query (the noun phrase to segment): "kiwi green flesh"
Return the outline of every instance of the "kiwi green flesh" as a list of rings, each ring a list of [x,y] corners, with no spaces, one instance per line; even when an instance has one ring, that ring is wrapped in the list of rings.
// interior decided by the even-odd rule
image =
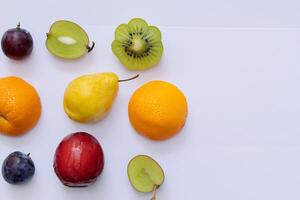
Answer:
[[[72,22],[63,20],[62,21],[58,21],[53,24],[50,29],[49,33],[47,33],[46,47],[51,53],[59,57],[67,59],[73,59],[78,58],[84,55],[88,50],[87,48],[89,43],[89,39],[88,36],[84,30],[78,25]]]
[[[146,21],[140,18],[134,18],[130,20],[128,24],[128,26],[131,30],[133,32],[142,30],[143,28],[148,27],[148,25]]]
[[[161,32],[157,27],[153,26],[148,26],[144,20],[136,18],[131,20],[128,25],[122,24],[116,29],[115,34],[115,39],[112,44],[112,49],[114,53],[118,58],[123,65],[130,69],[135,70],[141,70],[149,68],[157,64],[161,59],[163,51],[163,45],[161,41]]]
[[[145,155],[138,155],[131,160],[128,165],[128,174],[129,180],[134,189],[140,192],[146,193],[151,192],[153,191],[163,183],[164,179],[164,173],[162,169],[158,163],[150,157]]]

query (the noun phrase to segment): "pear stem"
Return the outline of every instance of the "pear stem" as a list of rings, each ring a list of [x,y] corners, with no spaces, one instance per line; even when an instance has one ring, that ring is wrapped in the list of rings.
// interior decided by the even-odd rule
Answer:
[[[153,195],[151,199],[149,200],[156,200],[156,194],[158,186],[156,184],[154,187]]]
[[[135,79],[139,77],[139,74],[136,75],[136,76],[126,79],[119,80],[118,82],[124,82],[129,81]]]
[[[88,53],[92,51],[95,45],[95,42],[92,42],[92,46],[90,47],[91,46],[87,46]]]
[[[17,27],[17,29],[20,29],[20,22],[18,22]]]

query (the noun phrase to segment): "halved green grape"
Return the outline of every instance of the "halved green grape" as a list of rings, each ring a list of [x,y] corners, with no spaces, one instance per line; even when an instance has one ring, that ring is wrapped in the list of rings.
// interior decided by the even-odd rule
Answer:
[[[146,193],[150,192],[154,192],[153,200],[154,198],[155,200],[156,190],[163,184],[164,180],[164,173],[162,169],[158,163],[152,158],[146,155],[138,155],[131,159],[128,165],[127,170],[129,180],[134,189],[140,192]]]
[[[129,69],[134,70],[142,70],[150,68],[154,66],[160,62],[162,56],[163,50],[163,45],[161,41],[161,32],[157,27],[153,26],[149,26],[145,20],[139,18],[135,18],[130,20],[128,24],[122,24],[117,27],[115,31],[115,39],[112,43],[112,50],[122,64]]]
[[[80,26],[73,22],[65,20],[61,20],[53,23],[47,35],[46,46],[49,51],[54,55],[66,59],[75,59],[80,57],[91,51],[96,43],[93,42],[91,47],[89,47],[89,38],[87,34]]]

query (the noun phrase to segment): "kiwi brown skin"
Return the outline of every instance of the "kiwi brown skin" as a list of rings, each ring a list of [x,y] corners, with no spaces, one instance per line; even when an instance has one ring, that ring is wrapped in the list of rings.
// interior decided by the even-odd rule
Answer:
[[[112,50],[114,54],[118,57],[120,62],[126,67],[131,70],[142,70],[150,68],[156,65],[160,62],[163,52],[163,45],[161,39],[161,32],[157,27],[153,26],[149,26],[146,21],[140,18],[134,18],[127,24],[122,24],[117,27],[115,31],[115,39],[112,44]]]

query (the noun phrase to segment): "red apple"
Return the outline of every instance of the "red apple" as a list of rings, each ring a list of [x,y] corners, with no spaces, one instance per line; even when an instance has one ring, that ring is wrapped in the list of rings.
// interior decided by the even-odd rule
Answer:
[[[104,155],[101,147],[99,143],[96,138],[89,134],[84,132],[78,132],[69,135],[63,139],[57,148],[54,159],[54,170],[61,182],[67,186],[74,187],[82,187],[87,186],[92,183],[96,181],[97,177],[101,174],[104,166]]]

